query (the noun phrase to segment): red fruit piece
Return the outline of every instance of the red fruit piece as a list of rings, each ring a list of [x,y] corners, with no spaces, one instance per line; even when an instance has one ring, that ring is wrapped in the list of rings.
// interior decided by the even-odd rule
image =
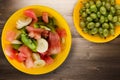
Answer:
[[[6,39],[11,42],[12,41],[15,39],[17,34],[15,33],[17,32],[15,32],[11,30],[12,31],[8,31],[6,35]]]
[[[32,26],[28,26],[27,25],[26,30],[29,32],[42,33],[44,30],[45,29],[31,27]]]
[[[40,33],[30,32],[28,36],[31,38],[37,39],[37,40],[41,38],[41,35],[39,34]]]
[[[54,62],[54,58],[53,60],[50,56],[45,56],[43,60],[45,60],[47,66],[48,65],[49,65],[53,63]]]
[[[27,56],[27,58],[32,56],[32,51],[26,46],[24,45],[22,46],[18,49],[19,51]]]
[[[45,31],[44,29],[31,27],[32,26],[27,26],[26,29],[29,33],[29,35],[31,38],[40,39],[41,37],[41,33]]]
[[[48,13],[47,12],[43,12],[42,14],[42,18],[45,23],[48,23],[49,22],[48,17]]]
[[[18,53],[17,59],[18,58],[17,60],[20,62],[22,62],[26,60],[27,56],[23,53]]]
[[[43,53],[39,53],[41,58],[44,59],[44,57],[48,55],[50,53],[47,51]]]
[[[56,54],[60,52],[61,50],[61,46],[60,39],[59,35],[55,32],[50,32],[49,35],[49,40],[48,38],[49,46],[49,50],[50,54]]]
[[[59,29],[56,29],[56,31],[60,37],[61,38],[63,38],[67,36],[67,34],[65,30],[66,29],[61,28],[57,28]]]
[[[36,15],[32,9],[29,9],[24,11],[24,15],[33,19],[33,21],[34,19],[36,23],[38,20]]]
[[[44,30],[41,34],[41,36],[47,38],[49,35],[49,31],[48,30]]]
[[[12,59],[16,59],[17,57],[16,52],[17,54],[17,51],[13,49],[11,45],[7,45],[5,49],[5,53],[8,57]]]
[[[27,68],[30,68],[34,66],[33,60],[32,57],[32,51],[26,46],[24,45],[19,48],[20,53],[23,53],[26,57],[26,61],[25,59],[24,63]]]

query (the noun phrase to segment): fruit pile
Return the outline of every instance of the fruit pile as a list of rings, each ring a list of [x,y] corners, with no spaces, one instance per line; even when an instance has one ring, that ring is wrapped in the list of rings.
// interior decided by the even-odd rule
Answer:
[[[113,37],[114,35],[116,26],[120,25],[120,5],[116,4],[116,0],[88,0],[84,2],[82,2],[83,5],[81,9],[80,10],[80,26],[85,34],[86,33],[87,33],[91,35],[97,35],[103,38],[105,38],[112,35]]]
[[[29,9],[23,12],[24,15],[17,20],[16,24],[16,28],[17,32],[13,31],[12,30],[7,32],[6,38],[10,43],[10,45],[6,46],[5,51],[5,52],[9,58],[13,59],[21,63],[25,63],[23,64],[27,67],[26,68],[38,67],[42,67],[46,65],[52,64],[54,61],[54,57],[59,53],[60,53],[63,48],[62,49],[63,44],[64,46],[66,35],[67,37],[65,29],[61,28],[57,25],[57,22],[54,17],[50,17],[48,13],[43,11],[41,16],[36,16],[36,15],[33,10]]]

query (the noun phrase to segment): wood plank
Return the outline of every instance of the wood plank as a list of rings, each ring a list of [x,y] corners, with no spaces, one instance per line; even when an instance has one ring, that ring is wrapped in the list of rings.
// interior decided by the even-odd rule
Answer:
[[[1,60],[0,58],[1,63],[0,68],[1,73],[0,74],[5,75],[0,77],[0,80],[3,79],[15,80],[16,78],[12,76],[17,76],[19,79],[16,80],[21,80],[21,78],[20,77],[24,78],[22,80],[23,80],[30,79],[28,80],[38,79],[38,78],[43,80],[47,80],[49,79],[54,80],[58,79],[59,80],[77,80],[81,79],[82,80],[90,80],[94,79],[96,80],[100,80],[105,79],[103,80],[114,79],[119,79],[120,73],[119,75],[120,67],[120,57],[119,50],[120,44],[119,46],[120,39],[118,38],[115,40],[107,44],[102,44],[98,45],[98,44],[91,43],[81,38],[74,38],[70,54],[66,61],[63,64],[63,65],[56,70],[50,73],[45,75],[35,76],[27,75],[20,72],[15,69],[8,63],[4,57],[3,56]],[[83,45],[86,43],[88,45]],[[112,47],[110,46],[112,43]],[[103,50],[105,51],[103,54]],[[116,77],[111,77],[114,76]],[[78,45],[79,44],[81,45]],[[90,46],[92,47],[89,47]]]

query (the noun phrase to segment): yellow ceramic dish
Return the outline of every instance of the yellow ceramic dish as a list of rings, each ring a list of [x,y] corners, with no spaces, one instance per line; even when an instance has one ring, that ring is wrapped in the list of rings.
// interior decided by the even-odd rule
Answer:
[[[54,70],[58,67],[64,62],[68,55],[71,47],[71,35],[70,30],[68,25],[64,19],[59,13],[52,9],[44,6],[34,5],[33,6],[29,6],[21,9],[14,13],[9,19],[5,25],[2,33],[2,46],[4,53],[5,56],[11,65],[15,67],[17,69],[23,72],[28,74],[32,74],[36,75],[39,74],[44,74],[50,72]],[[66,30],[67,34],[65,45],[65,46],[64,50],[60,53],[59,53],[55,59],[54,63],[50,65],[40,68],[29,68],[31,69],[26,68],[23,64],[16,61],[17,60],[12,60],[8,57],[7,56],[5,52],[5,48],[7,44],[11,44],[10,43],[6,41],[6,35],[7,31],[11,30],[15,31],[16,30],[15,25],[16,27],[16,22],[19,18],[22,14],[23,16],[23,11],[27,9],[33,9],[36,14],[39,15],[42,13],[40,12],[47,12],[57,20],[57,24],[59,27],[63,27]]]
[[[92,36],[88,34],[85,34],[82,30],[79,25],[80,19],[79,15],[79,11],[82,6],[81,2],[85,1],[83,0],[78,0],[78,1],[74,9],[73,17],[75,26],[77,31],[78,31],[79,34],[87,40],[92,42],[99,43],[103,43],[108,42],[116,38],[120,33],[120,28],[118,25],[115,30],[115,35],[114,36],[110,36],[105,39],[100,37],[96,35],[97,36]],[[120,1],[118,0],[116,0],[117,4],[120,4]]]

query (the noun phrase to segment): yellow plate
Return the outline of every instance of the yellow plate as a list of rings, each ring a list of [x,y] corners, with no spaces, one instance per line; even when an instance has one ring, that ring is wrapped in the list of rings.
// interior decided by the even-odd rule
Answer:
[[[104,38],[100,38],[100,37],[96,35],[97,36],[92,36],[88,34],[85,34],[82,30],[79,25],[80,19],[79,15],[79,11],[82,6],[81,2],[86,1],[84,0],[78,0],[78,1],[74,9],[73,16],[74,22],[76,29],[80,35],[86,39],[86,40],[96,43],[103,43],[108,42],[116,38],[120,33],[120,28],[118,25],[115,30],[115,35],[114,36],[110,36],[105,39]],[[117,4],[120,4],[120,1],[118,0],[116,0]]]
[[[5,56],[11,65],[15,67],[17,69],[25,73],[29,74],[33,74],[35,75],[40,74],[44,74],[50,72],[54,70],[58,67],[64,62],[68,55],[71,47],[71,35],[69,27],[66,21],[65,20],[59,13],[52,9],[44,6],[34,5],[33,6],[29,6],[21,9],[14,13],[8,20],[4,27],[2,34],[2,46],[4,53]],[[55,59],[54,63],[50,65],[40,68],[33,68],[29,69],[25,68],[23,64],[16,61],[17,60],[12,60],[8,57],[7,56],[5,53],[5,51],[4,51],[6,46],[4,45],[10,44],[10,43],[6,41],[6,35],[7,31],[12,30],[14,31],[15,30],[16,22],[19,18],[22,14],[23,16],[23,11],[27,9],[33,9],[36,14],[39,15],[42,13],[40,12],[47,12],[57,20],[57,24],[59,27],[63,27],[66,30],[67,34],[65,45],[65,46],[64,50],[60,53],[59,53]]]

